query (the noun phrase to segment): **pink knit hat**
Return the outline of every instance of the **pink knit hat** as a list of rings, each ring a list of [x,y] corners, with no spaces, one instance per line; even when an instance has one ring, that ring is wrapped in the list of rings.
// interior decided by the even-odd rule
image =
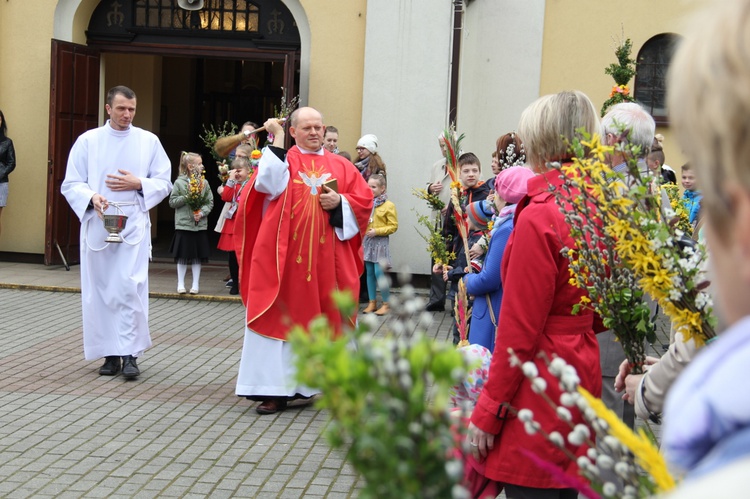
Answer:
[[[509,204],[516,204],[526,195],[528,190],[527,185],[528,180],[536,175],[535,173],[525,166],[515,166],[502,170],[495,178],[495,190],[498,196],[504,200]]]

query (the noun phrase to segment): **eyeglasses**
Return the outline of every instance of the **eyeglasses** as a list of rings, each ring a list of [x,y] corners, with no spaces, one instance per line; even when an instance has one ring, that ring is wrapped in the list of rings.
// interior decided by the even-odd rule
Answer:
[[[367,148],[363,147],[356,147],[356,150],[361,151],[359,150],[364,150]]]

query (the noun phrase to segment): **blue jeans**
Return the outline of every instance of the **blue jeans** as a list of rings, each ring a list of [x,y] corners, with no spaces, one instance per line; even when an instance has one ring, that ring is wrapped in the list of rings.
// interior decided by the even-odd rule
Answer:
[[[378,281],[385,278],[382,268],[378,263],[365,261],[365,265],[367,280],[367,284],[368,296],[370,301],[375,301],[378,288]],[[380,290],[383,302],[388,302],[390,293],[389,287],[386,283]]]

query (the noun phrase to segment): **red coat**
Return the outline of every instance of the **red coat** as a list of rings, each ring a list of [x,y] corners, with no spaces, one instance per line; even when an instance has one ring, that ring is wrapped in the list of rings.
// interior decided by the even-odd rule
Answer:
[[[236,217],[234,217],[225,219],[218,244],[217,248],[223,251],[235,251],[235,246],[233,234]],[[235,184],[230,187],[227,183],[224,187],[220,196],[222,201],[229,202],[235,201],[238,202],[239,196],[242,189],[242,184]],[[237,196],[238,200],[235,200],[235,196]]]
[[[355,166],[339,155],[325,151],[323,155],[303,154],[295,145],[287,153],[290,176],[287,188],[262,211],[267,196],[254,188],[257,171],[243,189],[234,229],[234,234],[240,267],[241,296],[247,308],[247,326],[262,336],[284,340],[294,325],[307,326],[314,317],[325,313],[338,332],[343,320],[330,294],[336,290],[351,290],[355,301],[359,295],[359,277],[364,269],[362,241],[373,206],[373,193]],[[331,180],[336,179],[339,193],[347,200],[357,220],[359,233],[347,241],[339,240],[329,220],[332,212],[323,210],[319,201],[321,188],[309,185],[329,174]],[[356,320],[356,306],[353,315],[346,320],[353,327]]]
[[[556,379],[548,373],[543,360],[536,357],[539,352],[546,352],[551,359],[554,352],[576,368],[583,387],[598,397],[601,392],[601,375],[598,344],[593,330],[594,316],[591,311],[583,311],[578,315],[571,315],[572,308],[585,292],[569,284],[568,257],[560,253],[563,246],[573,248],[574,242],[549,186],[559,189],[562,182],[556,169],[528,180],[528,195],[519,204],[515,216],[515,227],[507,244],[501,268],[502,280],[505,288],[495,347],[488,378],[471,418],[472,422],[483,431],[495,434],[494,447],[486,460],[486,476],[492,480],[521,486],[541,488],[564,488],[519,451],[525,449],[573,474],[578,475],[576,464],[538,434],[531,436],[525,432],[523,423],[514,416],[504,415],[501,404],[508,402],[516,409],[528,408],[533,411],[535,420],[548,432],[556,430],[566,437],[570,430],[539,395],[532,391],[520,368],[509,366],[508,348],[512,348],[522,362],[532,360],[547,383],[546,393],[555,401],[559,401],[560,390]],[[582,422],[580,414],[573,408],[574,423]],[[569,446],[572,452],[579,454],[584,450]]]

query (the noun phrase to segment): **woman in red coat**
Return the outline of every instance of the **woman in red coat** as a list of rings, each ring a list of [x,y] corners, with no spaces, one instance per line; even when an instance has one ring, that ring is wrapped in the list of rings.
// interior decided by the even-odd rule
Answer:
[[[576,368],[582,386],[597,396],[602,391],[598,344],[593,330],[594,318],[592,311],[585,310],[574,316],[571,310],[585,292],[569,284],[568,257],[560,252],[563,247],[575,246],[551,189],[561,189],[560,172],[547,166],[550,161],[564,162],[569,156],[565,139],[572,140],[580,127],[593,134],[600,128],[596,111],[586,94],[573,91],[540,97],[522,113],[518,132],[526,147],[528,161],[538,174],[528,181],[528,195],[519,203],[515,216],[515,227],[507,244],[501,268],[505,290],[489,377],[471,417],[469,440],[475,456],[486,459],[486,476],[504,487],[508,498],[576,498],[577,492],[567,488],[532,462],[522,451],[528,451],[574,475],[578,475],[576,464],[540,435],[530,435],[525,432],[524,425],[507,407],[532,409],[535,420],[548,432],[557,431],[566,437],[571,429],[558,418],[542,397],[532,391],[520,368],[509,366],[508,348],[512,348],[521,362],[532,361],[537,365],[539,373],[547,382],[546,393],[554,400],[559,400],[559,382],[549,374],[544,362],[537,354],[557,355]],[[574,410],[573,423],[583,422],[581,416]],[[583,450],[567,444],[570,451],[580,454]]]

